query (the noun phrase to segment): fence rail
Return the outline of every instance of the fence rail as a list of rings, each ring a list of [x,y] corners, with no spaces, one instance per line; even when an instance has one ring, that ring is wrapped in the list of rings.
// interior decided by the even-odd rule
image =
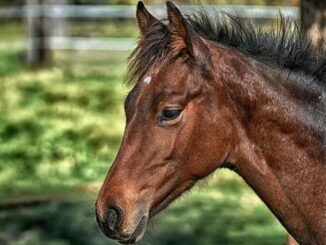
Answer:
[[[5,8],[0,8],[0,18],[5,19],[27,19],[28,28],[27,40],[15,43],[15,44],[26,48],[32,58],[34,54],[34,50],[46,49],[97,50],[130,50],[133,46],[135,42],[131,39],[126,38],[80,37],[70,37],[66,27],[69,23],[69,19],[73,18],[94,20],[103,19],[130,19],[135,18],[135,6],[85,5],[81,6],[61,4],[63,5],[37,5],[38,0],[29,0],[29,5]],[[299,19],[300,11],[299,7],[283,6],[276,7],[274,6],[233,5],[206,5],[202,6],[186,5],[181,5],[180,9],[184,14],[188,14],[201,8],[203,8],[209,13],[223,12],[237,15],[242,18],[263,19],[273,19],[280,15],[294,19]],[[147,7],[156,17],[163,18],[166,16],[166,7],[163,5],[152,5]],[[46,27],[41,26],[37,27],[33,25],[40,25],[40,18],[47,20]],[[40,31],[44,36],[37,35],[37,28],[44,28],[44,31]],[[0,49],[5,48],[9,45],[0,41]]]
[[[104,50],[125,51],[130,50],[134,48],[136,44],[135,40],[132,38],[116,38],[94,37],[90,38],[70,37],[47,37],[47,48],[51,49],[70,50],[90,50],[99,51]],[[39,40],[33,40],[36,42]]]
[[[32,6],[24,6],[4,8],[0,8],[0,18],[23,18],[27,16],[27,13],[32,14],[34,17],[41,16],[53,18],[135,18],[135,6],[129,6],[87,5],[80,6],[70,5],[34,5]],[[222,11],[227,13],[236,14],[241,17],[248,18],[272,19],[281,14],[286,17],[298,19],[300,11],[298,7],[286,6],[267,6],[245,5],[205,5],[203,8],[209,12],[218,11]],[[166,14],[165,5],[152,5],[147,8],[155,15],[161,18],[167,15]],[[181,5],[180,10],[186,14],[201,7],[192,5]]]

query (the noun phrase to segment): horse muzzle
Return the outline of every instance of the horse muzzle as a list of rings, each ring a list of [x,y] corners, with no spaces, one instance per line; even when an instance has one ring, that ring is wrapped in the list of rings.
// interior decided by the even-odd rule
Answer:
[[[118,241],[122,244],[133,244],[141,240],[145,233],[148,221],[148,214],[142,215],[138,215],[133,220],[133,222],[126,222],[126,217],[123,211],[119,206],[110,204],[108,207],[104,217],[100,217],[100,216],[96,210],[96,216],[97,222],[103,234],[109,238],[114,239]]]

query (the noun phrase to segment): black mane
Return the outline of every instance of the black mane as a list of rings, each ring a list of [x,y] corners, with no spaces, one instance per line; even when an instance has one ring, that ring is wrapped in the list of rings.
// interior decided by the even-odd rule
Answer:
[[[225,13],[217,13],[213,16],[209,15],[203,8],[192,15],[186,16],[190,32],[200,36],[208,40],[216,42],[236,50],[244,54],[269,65],[294,72],[302,73],[316,81],[324,87],[326,83],[326,56],[324,51],[317,51],[306,39],[304,34],[300,29],[297,24],[290,20],[280,17],[278,28],[273,28],[269,31],[265,31],[261,28],[257,28],[253,23]],[[153,25],[146,35],[140,42],[129,58],[129,67],[127,77],[128,82],[136,82],[144,71],[145,71],[154,64],[169,57],[170,52],[169,41],[169,32],[166,26],[158,25]]]

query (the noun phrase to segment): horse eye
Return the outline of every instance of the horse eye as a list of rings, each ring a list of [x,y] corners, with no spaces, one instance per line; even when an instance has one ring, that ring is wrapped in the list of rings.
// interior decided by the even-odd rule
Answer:
[[[178,118],[182,111],[182,109],[175,109],[171,108],[167,108],[163,110],[159,118],[160,123],[161,122],[174,120],[174,119]]]

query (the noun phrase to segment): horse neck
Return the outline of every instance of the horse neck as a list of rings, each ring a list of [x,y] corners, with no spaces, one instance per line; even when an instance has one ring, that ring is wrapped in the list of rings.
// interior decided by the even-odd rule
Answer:
[[[304,110],[290,98],[287,90],[280,81],[286,78],[280,73],[273,73],[262,64],[242,56],[233,51],[221,47],[212,51],[213,62],[218,70],[216,80],[221,81],[230,98],[231,102],[237,115],[236,125],[237,137],[237,143],[229,161],[236,172],[242,176],[245,180],[257,193],[293,236],[302,244],[326,244],[326,177],[325,156],[323,152],[321,143],[309,127],[309,118],[306,118]]]

